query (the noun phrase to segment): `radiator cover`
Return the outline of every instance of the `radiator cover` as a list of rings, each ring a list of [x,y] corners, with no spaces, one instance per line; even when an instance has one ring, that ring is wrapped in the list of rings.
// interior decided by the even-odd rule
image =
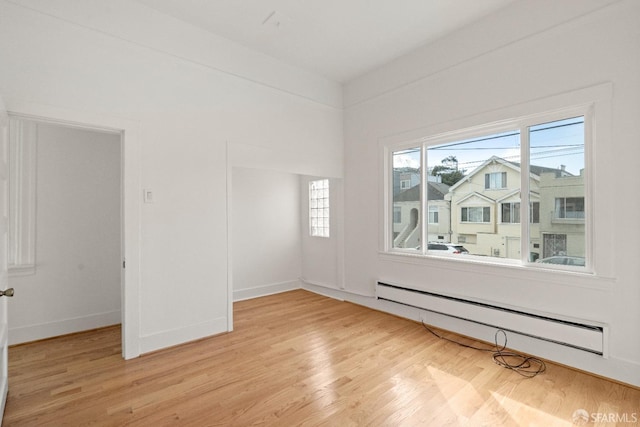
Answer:
[[[578,321],[555,318],[457,297],[409,288],[401,285],[378,282],[376,288],[376,298],[459,319],[559,344],[599,355],[605,356],[605,334],[606,328],[602,325],[587,321]]]

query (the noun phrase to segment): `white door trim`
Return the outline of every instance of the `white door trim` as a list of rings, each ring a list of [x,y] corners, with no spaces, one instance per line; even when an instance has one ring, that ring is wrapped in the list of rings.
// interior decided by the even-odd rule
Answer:
[[[13,103],[8,110],[10,116],[42,122],[71,126],[89,130],[105,131],[120,134],[121,138],[122,174],[121,178],[122,192],[122,216],[121,229],[122,255],[126,262],[126,266],[121,276],[122,336],[122,355],[126,360],[140,356],[140,303],[139,292],[140,288],[141,210],[141,202],[142,192],[140,184],[140,175],[141,169],[140,160],[139,123],[133,120],[102,114],[31,103],[19,103]]]

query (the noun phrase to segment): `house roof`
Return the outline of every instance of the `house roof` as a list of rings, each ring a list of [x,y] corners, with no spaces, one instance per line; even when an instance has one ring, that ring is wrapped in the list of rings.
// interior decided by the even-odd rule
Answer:
[[[530,165],[529,168],[531,173],[539,176],[543,173],[554,173],[557,178],[565,176],[574,176],[569,172],[563,169],[544,167],[545,166]],[[520,163],[516,162],[507,161],[507,163],[510,163],[514,165],[520,170]]]
[[[490,203],[494,203],[496,201],[495,200],[481,193],[477,192],[473,192],[468,194],[463,198],[461,199],[456,203],[460,204],[472,198],[478,198]]]
[[[450,186],[442,183],[432,182],[428,182],[427,192],[427,196],[428,200],[444,200],[444,195],[448,193]],[[419,183],[418,185],[403,191],[397,194],[394,198],[394,202],[419,201],[421,192],[420,190],[421,186]]]
[[[459,181],[450,188],[451,192],[475,175],[479,173],[488,165],[492,163],[499,163],[505,166],[520,172],[521,170],[521,164],[517,162],[508,161],[497,156],[493,156],[488,159],[471,173]],[[529,166],[531,176],[532,174],[537,180],[542,173],[554,173],[556,177],[569,176],[574,176],[565,170],[534,165]]]

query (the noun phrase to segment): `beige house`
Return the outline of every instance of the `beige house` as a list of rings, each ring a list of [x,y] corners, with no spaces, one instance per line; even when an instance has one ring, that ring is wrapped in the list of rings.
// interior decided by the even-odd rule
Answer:
[[[541,204],[540,215],[540,229],[541,249],[540,256],[544,258],[560,255],[562,256],[585,257],[586,242],[585,237],[585,207],[584,168],[578,176],[564,175],[559,177],[552,173],[541,173],[539,184]]]
[[[451,187],[445,199],[451,201],[452,242],[463,244],[472,254],[504,258],[521,259],[520,194],[520,164],[493,156],[463,179]],[[530,260],[557,255],[584,256],[584,191],[583,176],[573,176],[562,167],[557,169],[531,165],[529,182],[531,203],[529,211],[530,223],[530,240],[529,244]]]

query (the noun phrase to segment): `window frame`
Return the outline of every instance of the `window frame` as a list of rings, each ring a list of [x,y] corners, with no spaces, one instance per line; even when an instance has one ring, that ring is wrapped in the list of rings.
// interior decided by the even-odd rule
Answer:
[[[460,129],[447,131],[403,141],[396,137],[381,145],[383,155],[381,164],[384,168],[384,209],[381,246],[381,253],[385,254],[417,257],[427,259],[440,258],[446,254],[436,256],[428,252],[424,244],[418,251],[392,247],[392,231],[393,225],[389,220],[392,207],[389,196],[392,191],[391,187],[393,170],[391,157],[394,152],[410,148],[419,148],[421,152],[421,163],[427,165],[427,154],[429,147],[511,131],[520,131],[520,167],[522,171],[529,171],[530,161],[529,129],[538,125],[578,117],[584,117],[584,167],[586,176],[584,182],[584,195],[585,217],[584,221],[585,255],[586,261],[585,266],[579,269],[540,263],[536,263],[529,259],[531,233],[529,228],[532,224],[534,196],[530,194],[529,182],[530,173],[520,173],[520,202],[531,207],[520,211],[521,243],[521,259],[497,258],[489,260],[480,256],[449,257],[453,262],[472,262],[497,266],[519,266],[543,271],[563,270],[594,275],[593,263],[594,253],[593,246],[594,230],[592,221],[593,215],[593,193],[594,189],[592,155],[595,129],[594,120],[595,100],[564,108],[559,108],[505,120],[483,123]],[[422,234],[425,238],[428,233],[428,216],[422,223]],[[501,204],[497,202],[494,214],[501,224]],[[426,209],[426,197],[421,197],[423,217],[429,214]],[[426,173],[421,178],[422,188],[427,188]]]

